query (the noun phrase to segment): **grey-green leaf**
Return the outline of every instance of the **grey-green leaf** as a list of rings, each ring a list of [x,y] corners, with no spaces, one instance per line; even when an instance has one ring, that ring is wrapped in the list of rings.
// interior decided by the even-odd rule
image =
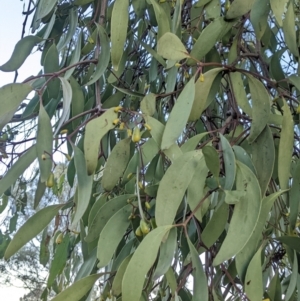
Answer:
[[[14,236],[7,248],[4,257],[7,260],[13,255],[28,242],[39,234],[51,221],[58,212],[65,204],[60,204],[58,205],[52,205],[42,209],[35,214],[31,217],[22,225]]]
[[[35,46],[43,40],[39,37],[35,36],[27,36],[23,38],[16,44],[16,45],[13,52],[11,57],[6,63],[1,66],[0,65],[0,70],[4,72],[10,72],[18,70],[30,54],[34,46]]]

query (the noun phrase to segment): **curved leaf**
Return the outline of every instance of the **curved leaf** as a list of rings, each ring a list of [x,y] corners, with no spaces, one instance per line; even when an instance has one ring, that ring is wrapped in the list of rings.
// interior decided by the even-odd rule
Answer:
[[[158,54],[165,58],[169,60],[177,61],[189,57],[188,53],[185,47],[178,37],[174,34],[169,32],[166,32],[158,41],[157,50]]]
[[[4,72],[10,72],[15,71],[20,68],[26,59],[30,54],[34,46],[35,46],[43,40],[39,37],[35,36],[26,36],[17,43],[15,47],[11,57],[6,63],[1,66],[0,65],[0,70]]]
[[[178,138],[182,132],[188,120],[193,103],[195,92],[195,85],[194,78],[193,76],[180,94],[171,112],[168,120],[166,124],[162,139],[161,149],[168,149]]]
[[[172,227],[171,225],[159,227],[150,232],[143,240],[134,253],[129,263],[124,275],[122,285],[122,301],[139,301],[142,291],[145,279],[145,276],[156,259],[159,247],[163,238]]]
[[[86,125],[86,131],[84,141],[84,151],[86,162],[88,175],[92,175],[96,168],[98,160],[98,154],[99,150],[100,142],[103,137],[107,132],[116,126],[112,123],[118,116],[116,112],[114,112],[114,108],[109,109],[103,114],[99,117],[92,120]]]
[[[58,212],[64,205],[63,203],[58,205],[52,205],[42,209],[35,214],[31,217],[22,225],[14,236],[7,248],[5,252],[4,258],[7,260],[13,255],[28,242],[40,233],[51,221]]]
[[[128,7],[130,2],[127,0],[116,0],[113,7],[111,21],[111,58],[113,67],[117,72],[124,51],[124,47],[126,40],[129,15]]]

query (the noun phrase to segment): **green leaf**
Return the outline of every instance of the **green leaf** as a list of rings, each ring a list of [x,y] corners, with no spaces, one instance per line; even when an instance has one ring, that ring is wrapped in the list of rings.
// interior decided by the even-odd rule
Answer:
[[[193,301],[207,301],[209,300],[208,293],[208,285],[206,276],[200,259],[198,253],[196,249],[190,240],[188,236],[187,239],[191,255],[192,261],[192,265],[194,269],[193,274],[194,279],[193,288]]]
[[[245,292],[249,300],[261,300],[263,295],[263,281],[262,277],[261,256],[261,249],[260,247],[252,259],[247,270],[244,288],[245,286]]]
[[[22,84],[18,83],[14,83],[12,84],[8,84],[0,88],[0,124],[2,124],[1,119],[7,115],[9,115],[9,119],[6,121],[9,122],[15,112],[18,108],[21,103],[32,90],[32,88],[28,83]]]
[[[282,19],[283,21],[283,16],[285,9],[286,3],[289,1],[287,0],[270,0],[271,9],[272,9],[274,15],[277,22],[280,27],[282,27],[283,24]]]
[[[80,280],[74,283],[51,300],[52,301],[79,301],[92,287],[97,280],[98,279],[102,276],[103,276],[103,273],[99,273],[101,274],[97,274],[91,275]]]
[[[16,45],[13,51],[11,58],[4,64],[0,66],[0,70],[4,72],[10,72],[18,70],[22,65],[26,59],[30,54],[34,46],[35,46],[43,40],[39,37],[35,36],[27,36],[23,38],[22,38]]]
[[[289,107],[284,99],[283,101],[283,118],[282,129],[280,135],[279,149],[278,160],[278,176],[281,189],[285,189],[289,187],[288,180],[289,180],[292,155],[293,151],[294,135],[294,125],[293,118],[290,111]]]
[[[290,215],[289,214],[290,227],[292,229],[294,229],[296,224],[299,210],[299,204],[300,198],[299,200],[300,190],[300,162],[298,159],[297,161],[295,170],[293,174],[293,179],[290,191],[289,190],[289,195]]]
[[[296,288],[297,283],[298,271],[298,262],[296,253],[294,250],[293,263],[291,277],[289,283],[288,288],[285,295],[285,301],[291,300],[291,298],[293,295]]]
[[[165,128],[162,139],[161,149],[168,149],[178,138],[182,132],[188,120],[193,103],[195,92],[195,86],[194,77],[192,77],[179,96],[171,112],[167,122]]]
[[[100,234],[97,250],[97,258],[99,259],[98,268],[101,268],[107,265],[110,261],[115,251],[130,223],[129,217],[133,209],[132,204],[128,204],[122,208],[118,211],[109,219],[107,223],[103,228]]]
[[[286,245],[297,252],[300,253],[300,239],[299,237],[289,236],[283,236],[275,238],[282,243]]]
[[[166,273],[171,265],[173,259],[177,244],[177,230],[178,229],[175,228],[171,229],[165,242],[162,242],[160,249],[158,260],[155,271],[153,275],[153,279],[157,279]]]
[[[77,82],[75,78],[71,77],[70,78],[70,83],[72,90],[72,102],[71,107],[72,117],[74,117],[83,112],[84,110],[84,102],[85,102],[84,98],[84,94],[82,89],[78,82]],[[72,121],[72,126],[74,130],[78,127],[81,122],[81,118],[78,118]]]
[[[70,235],[68,232],[63,238],[62,242],[56,246],[54,257],[51,263],[50,269],[49,270],[49,274],[47,282],[47,287],[51,287],[56,277],[62,273],[63,269],[66,264],[68,258],[69,252]]]
[[[235,205],[233,215],[229,227],[227,235],[217,255],[214,260],[214,265],[218,265],[241,251],[249,240],[253,232],[256,231],[258,220],[261,208],[261,193],[258,181],[255,176],[249,168],[243,164],[237,161],[236,189],[242,191],[243,189],[246,193],[247,197]]]
[[[110,59],[110,41],[104,27],[96,23],[97,28],[99,36],[100,44],[101,48],[96,67],[94,74],[93,73],[91,80],[85,85],[90,85],[96,82],[104,73],[108,66]]]
[[[195,150],[195,149],[202,139],[207,135],[208,135],[208,132],[204,132],[206,133],[197,134],[199,135],[194,136],[184,143],[181,147],[182,152],[185,153],[189,151]]]
[[[114,108],[110,108],[106,112],[99,117],[92,120],[86,125],[86,129],[84,141],[84,151],[86,162],[88,174],[91,175],[94,173],[97,166],[100,141],[107,132],[115,127],[113,121],[117,118],[118,114],[114,112]]]
[[[64,122],[68,119],[70,112],[70,107],[72,99],[72,88],[70,84],[65,78],[59,77],[59,78],[61,82],[63,93],[63,107],[61,116],[55,130],[54,135],[55,136],[57,135],[60,130],[60,129]]]
[[[265,128],[257,138],[252,144],[252,160],[255,168],[257,172],[257,178],[259,182],[261,188],[262,196],[264,196],[267,190],[273,171],[275,160],[275,149],[274,145],[273,136],[269,126],[266,126]]]
[[[295,27],[295,19],[294,6],[292,2],[290,2],[287,9],[283,23],[283,29],[285,41],[287,46],[293,55],[297,57],[299,56],[299,53],[297,43]]]
[[[269,95],[263,84],[251,75],[247,74],[251,94],[252,104],[252,120],[250,133],[248,137],[248,140],[251,145],[255,140],[264,129],[268,121],[270,113],[270,106]]]
[[[212,216],[203,231],[201,235],[201,238],[206,247],[209,248],[213,245],[222,233],[224,230],[225,226],[227,222],[229,211],[229,207],[225,202],[221,205],[215,210]]]
[[[153,6],[153,7],[155,14],[156,20],[158,24],[158,30],[157,37],[158,41],[165,33],[172,31],[170,29],[170,15],[166,13],[166,12],[164,9],[157,1],[153,0],[149,0],[149,1]]]
[[[114,198],[109,201],[99,208],[95,215],[93,219],[89,220],[89,222],[88,228],[89,228],[88,234],[85,238],[86,242],[91,242],[98,238],[102,230],[109,220],[116,212],[122,208],[127,205],[127,200],[130,199],[136,195],[129,194],[125,194]]]
[[[49,117],[42,104],[40,104],[40,110],[38,120],[37,139],[36,137],[37,142],[36,147],[40,171],[40,178],[41,182],[46,182],[51,172],[52,166],[52,144],[53,136],[51,122]]]
[[[129,0],[116,0],[113,7],[111,21],[111,57],[113,68],[117,71],[124,51],[124,47],[126,40],[129,15]]]
[[[238,204],[241,201],[243,201],[246,195],[246,193],[245,191],[235,190],[229,191],[231,190],[224,190],[225,196],[225,203],[232,205]]]
[[[188,65],[195,65],[196,61],[191,58],[193,58],[199,61],[211,50],[218,40],[222,38],[232,27],[234,24],[234,22],[229,22],[225,21],[223,17],[219,17],[212,21],[201,33],[195,44],[193,45],[192,50],[190,54],[191,59],[188,59]]]
[[[118,296],[121,294],[122,290],[122,280],[128,265],[131,259],[132,255],[129,255],[123,260],[118,269],[113,281],[112,286],[112,294],[117,297]]]
[[[102,187],[106,190],[111,191],[115,186],[118,182],[120,178],[123,174],[127,166],[128,162],[130,158],[130,149],[131,137],[122,140],[116,144],[108,158],[105,168],[103,172],[103,176],[101,182]]]
[[[157,195],[156,202],[155,212],[156,222],[158,226],[172,224],[176,215],[177,210],[182,200],[186,190],[197,168],[199,162],[203,155],[201,151],[193,151],[184,154],[177,159],[168,169],[165,174],[160,183]]]
[[[79,62],[80,58],[82,42],[82,33],[80,33],[76,42],[75,48],[72,54],[71,59],[69,65],[70,66],[71,66]],[[73,72],[74,72],[75,68],[76,67],[72,67],[65,72],[64,77],[65,79],[69,79]]]
[[[222,147],[223,156],[225,171],[225,182],[223,188],[226,190],[231,190],[233,186],[235,178],[236,172],[235,158],[234,153],[230,144],[226,138],[222,135],[220,134],[221,145]]]
[[[174,143],[173,145],[172,145],[167,149],[163,151],[166,156],[170,159],[172,163],[180,156],[182,155],[182,152],[178,145]]]
[[[250,0],[246,1],[242,0],[236,0],[232,2],[226,14],[226,19],[233,19],[238,18],[242,16],[251,10],[254,0]]]
[[[259,214],[256,230],[252,233],[250,239],[241,251],[237,255],[235,259],[236,261],[236,265],[237,271],[242,280],[244,279],[248,265],[251,260],[259,247],[260,241],[262,238],[262,233],[269,215],[269,213],[275,201],[281,194],[286,191],[280,191],[272,194],[264,198],[261,203],[261,210]]]
[[[256,35],[256,39],[260,40],[265,32],[267,27],[268,27],[268,17],[270,9],[269,1],[267,1],[255,0],[252,7],[250,14],[250,19]]]
[[[37,154],[36,150],[36,146],[35,145],[31,147],[12,165],[12,166],[3,177],[0,181],[0,196],[12,185],[17,181],[18,177],[24,173],[24,172],[36,158]]]
[[[149,116],[152,116],[156,111],[156,98],[155,94],[151,93],[147,95],[143,98],[143,99],[140,104],[140,108],[143,114],[145,114]]]
[[[175,34],[168,32],[167,31],[158,41],[157,50],[158,54],[165,58],[169,60],[178,61],[183,59],[189,57],[189,55],[185,47],[181,41]]]
[[[143,115],[144,118],[147,124],[149,124],[151,128],[151,135],[158,146],[159,148],[161,145],[161,143],[165,127],[163,124],[156,119],[147,115]]]
[[[205,161],[208,168],[216,179],[220,178],[219,177],[220,169],[219,155],[215,148],[211,146],[208,145],[202,148],[202,152],[204,156]]]
[[[89,254],[87,259],[83,262],[78,271],[74,280],[74,282],[75,282],[81,279],[90,275],[94,268],[97,260],[97,250],[95,247],[94,250]]]
[[[75,225],[78,223],[85,212],[89,204],[92,187],[93,181],[93,176],[88,176],[85,171],[86,169],[86,165],[84,156],[82,152],[78,147],[74,145],[73,148],[74,152],[74,156],[75,166],[77,172],[78,188],[78,201],[76,205],[75,212],[73,219],[72,224]]]
[[[204,81],[202,82],[198,79],[195,85],[195,96],[193,101],[193,105],[190,114],[188,121],[194,121],[198,120],[201,116],[203,112],[208,106],[210,103],[211,99],[209,96],[211,89],[212,91],[213,84],[217,76],[223,69],[221,68],[214,68],[203,74],[204,78]]]
[[[189,184],[187,190],[187,203],[189,204],[190,208],[192,211],[198,206],[200,201],[204,197],[206,192],[205,188],[206,184],[206,178],[208,171],[208,169],[205,163],[204,157],[202,157],[199,162],[196,171],[195,171]],[[206,203],[210,201],[209,200],[208,197],[202,204],[200,208],[194,213],[194,216],[201,222],[202,222],[202,218],[205,213]]]
[[[40,0],[38,4],[38,8],[36,14],[36,19],[39,20],[48,15],[52,10],[57,3],[57,0]]]
[[[49,234],[48,236],[48,231],[47,226],[44,230],[42,235],[42,239],[40,245],[40,249],[39,258],[40,264],[42,264],[45,268],[48,262],[50,257],[49,246],[50,238],[51,238]]]
[[[129,263],[124,275],[122,285],[122,301],[139,301],[142,291],[145,280],[145,276],[153,264],[157,256],[158,250],[160,246],[161,242],[163,238],[172,227],[171,225],[159,227],[151,231],[142,241],[134,253]]]
[[[256,171],[252,161],[249,155],[244,148],[241,147],[237,145],[234,145],[232,148],[234,152],[236,159],[237,160],[244,164],[256,175]]]
[[[39,234],[51,221],[58,212],[65,204],[59,205],[52,205],[42,209],[35,214],[26,221],[19,229],[8,246],[5,253],[4,258],[7,260],[13,255],[28,242]]]

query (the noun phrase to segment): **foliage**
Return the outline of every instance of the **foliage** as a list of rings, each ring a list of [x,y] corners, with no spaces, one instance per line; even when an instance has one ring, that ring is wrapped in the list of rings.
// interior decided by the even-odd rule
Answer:
[[[1,255],[6,261],[31,239],[44,230],[40,244],[40,263],[49,267],[49,275],[40,300],[47,300],[54,293],[54,300],[73,300],[114,299],[126,301],[152,300],[296,300],[299,288],[298,266],[300,247],[298,210],[300,186],[299,135],[299,101],[300,81],[298,76],[300,7],[298,1],[284,0],[223,1],[219,0],[125,0],[96,1],[88,0],[40,0],[35,8],[29,0],[26,15],[33,14],[32,34],[19,40],[9,61],[0,67],[1,72],[16,72],[36,46],[41,53],[41,72],[20,83],[12,83],[0,88],[1,164],[5,171],[0,182],[0,191],[4,209],[8,201],[23,204],[34,164],[38,164],[39,183],[36,188],[33,207],[37,211],[14,234],[15,226],[7,230],[0,246]],[[53,173],[61,154],[65,156],[67,171],[57,178]],[[58,201],[45,206],[41,199],[51,189]],[[70,198],[61,192],[70,186]],[[23,187],[17,195],[15,187]]]

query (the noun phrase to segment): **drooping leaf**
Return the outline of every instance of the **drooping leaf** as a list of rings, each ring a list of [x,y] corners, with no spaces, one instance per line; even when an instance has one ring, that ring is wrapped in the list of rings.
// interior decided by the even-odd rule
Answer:
[[[231,190],[233,186],[236,174],[235,156],[231,146],[227,139],[222,135],[220,134],[223,155],[225,170],[225,180],[224,187],[222,187],[226,190]]]
[[[46,182],[50,174],[52,167],[52,142],[53,136],[50,118],[45,110],[43,105],[41,103],[38,121],[37,138],[37,142],[36,147],[39,164],[40,172],[40,178],[41,182]]]
[[[73,218],[72,224],[75,225],[77,224],[85,212],[89,204],[92,187],[93,181],[93,177],[92,175],[90,176],[85,172],[86,168],[86,164],[84,156],[82,152],[78,147],[74,145],[73,148],[74,152],[74,156],[75,166],[77,172],[78,188],[78,201],[76,205],[75,212],[75,214]]]
[[[169,32],[167,32],[158,40],[158,44],[157,49],[158,54],[165,58],[169,60],[177,61],[189,57],[188,53],[185,47],[178,37],[174,34]]]
[[[236,0],[232,2],[226,14],[226,19],[234,19],[240,17],[250,11],[255,0],[244,1],[242,0]]]
[[[172,228],[174,229],[171,229],[165,242],[162,242],[161,244],[157,265],[153,276],[154,280],[165,274],[168,270],[171,265],[176,247],[177,243],[177,232],[176,228]]]
[[[253,27],[256,34],[256,37],[260,40],[265,32],[266,28],[267,28],[268,24],[267,22],[270,8],[268,0],[263,1],[259,0],[255,0],[252,6],[252,8],[250,14],[250,19]]]
[[[56,5],[57,1],[58,0],[40,0],[38,4],[38,8],[36,14],[36,19],[39,20],[48,15],[54,7]]]
[[[36,146],[35,144],[34,146],[30,147],[16,162],[8,171],[3,177],[0,181],[0,195],[2,195],[11,185],[15,184],[15,183],[19,176],[23,174],[24,172],[36,158],[37,155]]]
[[[116,212],[122,208],[127,205],[127,200],[132,198],[135,195],[126,194],[125,195],[121,195],[114,198],[99,208],[95,215],[93,219],[89,220],[89,229],[88,234],[85,239],[87,242],[91,242],[98,238],[102,230],[109,220]]]
[[[89,175],[93,174],[96,168],[98,159],[98,154],[100,142],[103,137],[107,132],[116,126],[112,122],[117,118],[117,114],[114,110],[114,108],[109,109],[103,114],[99,117],[92,120],[86,125],[86,131],[84,141],[84,151],[86,162],[87,167],[87,171]]]
[[[51,300],[54,301],[79,301],[92,287],[97,280],[98,279],[102,276],[103,276],[103,272],[99,274],[94,274],[81,279],[74,283],[66,289],[64,290]]]
[[[144,116],[146,123],[150,125],[151,129],[151,135],[158,146],[159,148],[161,145],[161,143],[165,127],[163,124],[156,119],[150,116],[146,115],[144,115]]]
[[[208,169],[204,159],[204,157],[202,157],[198,164],[196,171],[195,171],[189,184],[187,190],[187,203],[189,204],[190,208],[194,213],[194,216],[201,222],[202,222],[202,218],[205,213],[206,204],[209,202],[209,199],[204,200],[200,206],[197,211],[194,211],[199,204],[203,197],[205,196],[206,192],[205,188],[206,184],[206,178],[208,171]]]
[[[34,46],[35,46],[43,40],[40,37],[36,36],[27,36],[23,38],[16,44],[16,45],[13,52],[11,57],[6,63],[1,66],[0,65],[0,70],[4,72],[10,72],[18,70],[22,65],[26,59],[30,54]]]
[[[122,282],[124,274],[131,259],[132,255],[129,255],[123,260],[118,269],[113,281],[112,286],[112,294],[117,297],[118,296],[121,294],[122,290]]]
[[[299,208],[299,204],[300,198],[299,200],[300,190],[300,161],[298,160],[296,164],[296,166],[295,171],[293,175],[293,179],[290,191],[289,192],[290,213],[289,217],[290,225],[290,229],[294,229],[296,224],[298,215]]]
[[[132,205],[128,204],[115,213],[109,220],[102,230],[99,238],[97,250],[97,258],[99,259],[98,268],[104,267],[108,264],[111,259],[114,252],[117,247],[130,223],[129,217],[132,210]]]
[[[283,30],[286,43],[287,46],[293,55],[297,57],[299,56],[299,52],[298,50],[296,37],[295,26],[295,19],[294,6],[292,2],[290,2],[287,9],[283,23]]]
[[[178,208],[182,200],[186,190],[197,168],[199,162],[203,156],[201,151],[193,151],[184,154],[178,158],[169,168],[166,172],[160,183],[157,194],[155,212],[156,222],[158,226],[168,225],[173,223]]]
[[[194,279],[193,290],[193,300],[196,301],[208,301],[209,299],[208,292],[207,279],[205,273],[203,269],[202,263],[199,257],[198,253],[196,249],[190,240],[188,236],[187,239],[191,255],[192,260],[192,264],[194,269],[193,275]]]
[[[140,299],[144,283],[145,277],[150,268],[153,264],[156,258],[159,247],[163,238],[166,234],[173,226],[168,225],[159,227],[151,231],[143,240],[134,253],[128,265],[123,278],[122,287],[122,301],[139,301]]]
[[[270,0],[271,9],[272,9],[274,15],[276,20],[280,27],[282,27],[283,23],[283,16],[285,9],[286,3],[289,1],[287,0]]]
[[[285,299],[283,300],[287,301],[290,300],[293,295],[297,284],[298,270],[298,262],[296,254],[296,251],[294,251],[293,262],[291,277],[290,279],[288,288],[285,295]]]
[[[225,203],[232,205],[238,204],[240,202],[245,198],[246,194],[246,192],[242,190],[224,190],[225,196]]]
[[[285,189],[288,188],[288,182],[290,174],[291,159],[293,150],[294,132],[294,124],[292,116],[289,108],[284,99],[283,102],[283,118],[282,129],[280,135],[279,149],[278,160],[278,176],[281,189]]]
[[[4,258],[7,260],[13,255],[28,242],[39,234],[50,222],[58,212],[64,205],[58,204],[60,205],[52,205],[42,209],[35,214],[31,217],[22,225],[14,236],[7,248],[5,252]]]
[[[245,286],[245,292],[249,300],[261,300],[263,293],[263,283],[262,274],[261,257],[261,253],[262,251],[260,247],[253,257],[251,261],[247,270],[244,288]]]
[[[264,129],[268,121],[270,113],[270,106],[269,97],[268,93],[263,84],[251,75],[247,74],[251,94],[252,104],[252,120],[250,133],[248,137],[248,140],[251,145],[255,140]]]
[[[156,98],[155,94],[151,93],[147,95],[146,95],[141,102],[140,106],[142,113],[148,115],[148,116],[152,116],[155,113],[156,109]]]
[[[63,93],[63,107],[62,114],[56,127],[56,129],[54,133],[54,136],[57,135],[60,130],[60,129],[63,124],[67,119],[69,117],[70,111],[70,107],[72,99],[72,88],[70,84],[65,78],[59,77],[59,78],[61,82]]]
[[[122,176],[125,170],[129,160],[130,156],[130,149],[131,137],[122,140],[116,144],[108,158],[103,174],[101,182],[102,187],[106,190],[109,191],[113,189],[119,180]]]
[[[126,39],[129,15],[128,7],[130,2],[127,0],[116,0],[113,7],[111,21],[111,58],[113,67],[117,72],[124,51],[124,47]]]
[[[193,103],[195,92],[195,87],[194,76],[184,88],[177,100],[171,112],[164,131],[162,139],[161,147],[163,150],[169,148],[176,140],[182,132],[188,120]]]
[[[216,241],[224,230],[225,226],[227,222],[229,211],[229,206],[225,203],[223,203],[220,207],[215,210],[212,217],[204,229],[201,236],[203,242],[207,248],[210,248]]]
[[[195,44],[193,45],[192,50],[190,54],[191,59],[188,60],[188,65],[192,65],[196,64],[196,61],[192,59],[200,60],[207,54],[216,43],[220,39],[233,27],[234,22],[229,22],[225,21],[223,17],[219,17],[212,21],[201,33]]]
[[[93,73],[91,80],[85,85],[90,85],[94,83],[103,75],[105,71],[108,66],[110,59],[110,41],[104,27],[96,23],[97,28],[99,36],[100,44],[101,48],[96,67],[94,74]]]
[[[229,227],[227,235],[217,255],[214,260],[214,265],[218,265],[225,260],[230,258],[242,250],[249,240],[251,236],[256,229],[261,208],[261,191],[257,179],[250,169],[238,161],[237,163],[236,189],[246,192],[247,197],[242,200],[235,205],[233,215]]]
[[[248,265],[251,260],[259,247],[259,243],[262,238],[262,233],[270,211],[275,201],[281,194],[286,191],[280,191],[272,194],[264,198],[261,203],[261,210],[259,214],[258,222],[255,231],[251,235],[249,240],[241,251],[237,255],[235,260],[236,262],[236,268],[239,275],[242,279],[244,279]]]
[[[182,152],[184,153],[190,151],[195,150],[195,149],[200,142],[208,133],[206,132],[204,133],[199,134],[195,136],[194,136],[184,143],[181,147]]]
[[[9,122],[15,112],[18,108],[21,103],[32,90],[32,87],[27,83],[22,84],[18,83],[11,83],[13,84],[8,84],[0,88],[0,120],[7,115],[11,115],[9,116],[10,118],[6,121]],[[3,123],[1,122],[0,122],[1,125]]]
[[[203,147],[202,151],[204,156],[205,161],[207,166],[217,180],[219,178],[220,168],[219,156],[215,148],[211,146],[207,145],[208,146]]]
[[[262,196],[264,196],[266,192],[270,180],[272,175],[275,161],[275,149],[274,145],[273,136],[269,126],[266,126],[265,128],[257,138],[252,144],[252,160],[255,168],[257,172],[257,178],[259,182],[261,188]]]
[[[56,246],[54,257],[53,257],[49,271],[49,275],[47,281],[47,287],[51,287],[56,277],[60,274],[61,274],[63,269],[67,262],[69,248],[70,236],[68,232],[63,238],[62,242]]]

